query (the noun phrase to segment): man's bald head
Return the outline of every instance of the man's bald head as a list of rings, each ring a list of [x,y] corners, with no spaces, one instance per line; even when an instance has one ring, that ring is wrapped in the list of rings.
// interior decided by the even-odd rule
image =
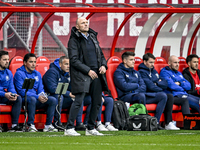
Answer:
[[[87,35],[88,30],[89,32],[89,27],[88,20],[86,19],[87,18],[81,17],[77,19],[76,22],[76,27],[78,30],[80,32],[86,35]]]
[[[171,70],[177,71],[179,68],[179,58],[177,56],[173,55],[168,58],[168,63]]]
[[[76,21],[76,25],[78,25],[80,21],[85,19],[87,19],[83,17],[79,17]]]
[[[178,57],[174,55],[173,55],[168,58],[168,62],[170,62],[175,59],[178,59]]]

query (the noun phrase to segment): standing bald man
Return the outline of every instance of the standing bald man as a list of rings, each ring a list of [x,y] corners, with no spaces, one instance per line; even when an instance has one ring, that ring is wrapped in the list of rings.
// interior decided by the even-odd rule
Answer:
[[[105,75],[107,67],[106,61],[98,42],[97,37],[97,32],[89,28],[88,20],[82,17],[79,17],[76,22],[76,26],[72,28],[70,38],[68,44],[68,51],[70,62],[71,87],[72,95],[75,95],[75,99],[71,107],[67,124],[66,130],[64,135],[75,136],[79,136],[81,135],[74,130],[74,122],[81,106],[83,100],[87,92],[91,97],[92,101],[90,114],[86,131],[86,135],[104,135],[98,132],[95,128],[95,123],[99,109],[101,105],[102,98],[101,97],[102,91],[108,90],[107,85],[106,79]]]
[[[168,88],[166,92],[169,93],[173,94],[174,97],[185,98],[187,98],[189,102],[190,107],[197,112],[199,112],[199,98],[190,94],[186,93],[191,89],[191,84],[183,77],[182,73],[178,71],[179,67],[179,61],[178,57],[177,57],[173,55],[169,57],[168,62],[169,66],[166,67],[161,70],[160,75],[161,77],[165,78],[168,82]]]

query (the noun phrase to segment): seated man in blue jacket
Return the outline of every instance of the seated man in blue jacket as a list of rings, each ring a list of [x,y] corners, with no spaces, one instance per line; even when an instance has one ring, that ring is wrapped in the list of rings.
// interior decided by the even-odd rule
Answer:
[[[33,53],[29,53],[24,56],[23,62],[23,66],[17,69],[17,70],[14,76],[14,82],[16,89],[19,94],[23,99],[23,103],[25,100],[25,89],[21,89],[25,79],[28,78],[35,79],[35,82],[32,89],[29,89],[27,93],[27,105],[28,117],[28,121],[27,123],[29,128],[28,129],[29,132],[37,132],[37,130],[35,127],[34,123],[35,113],[36,109],[44,108],[47,109],[47,115],[46,124],[43,130],[43,132],[55,132],[59,131],[53,127],[55,126],[52,126],[52,122],[57,101],[55,97],[45,95],[42,82],[41,74],[37,71],[35,70],[36,64],[36,57]]]
[[[56,59],[53,63],[50,64],[50,69],[44,74],[43,79],[44,87],[46,92],[57,99],[57,103],[58,101],[58,94],[55,94],[57,86],[59,82],[68,83],[69,83],[68,89],[66,93],[67,94],[65,94],[61,96],[60,107],[59,113],[61,113],[61,109],[64,108],[62,109],[70,108],[72,103],[73,103],[73,99],[76,97],[71,93],[70,79],[69,68],[69,58],[66,56],[61,56],[61,57]],[[82,130],[86,130],[86,127],[83,125],[82,120],[83,109],[83,105],[82,105],[80,110],[76,119],[76,125],[75,130],[79,131]],[[59,119],[59,115],[56,108],[56,111],[54,117],[54,123],[53,123],[55,127],[62,130],[62,128],[63,128]],[[86,96],[84,100],[85,101],[87,101],[87,99],[90,103],[90,96]]]
[[[7,51],[0,51],[0,104],[5,104],[12,105],[11,118],[12,116],[12,128],[10,131],[14,132],[17,131],[22,131],[22,130],[18,125],[18,121],[21,110],[22,104],[22,97],[17,94],[16,93],[13,82],[13,76],[11,71],[7,69],[9,64],[9,56]],[[2,132],[2,128],[0,126],[0,132]]]
[[[160,77],[158,73],[154,68],[154,65],[155,59],[154,55],[150,53],[145,53],[147,54],[143,55],[143,63],[140,64],[138,68],[139,68],[139,71],[145,83],[147,88],[147,92],[157,93],[162,92],[167,89],[168,84],[166,79]],[[172,114],[173,104],[180,105],[181,105],[183,115],[184,114],[188,114],[190,113],[188,100],[185,98],[183,98],[173,97],[173,95],[168,93],[167,96],[167,102],[166,104],[164,113],[165,117],[165,129],[168,130],[176,130],[180,129],[176,127],[172,122]]]
[[[162,77],[166,79],[168,83],[168,87],[166,91],[168,93],[174,94],[173,95],[174,97],[185,98],[187,98],[189,102],[189,106],[196,111],[199,112],[199,97],[197,97],[187,93],[191,88],[191,84],[183,77],[182,73],[178,71],[179,67],[179,58],[173,55],[169,57],[168,62],[169,66],[167,66],[161,70],[160,75]]]
[[[131,103],[132,104],[137,102],[138,103],[149,104],[156,103],[157,105],[155,117],[157,118],[158,122],[158,129],[160,130],[164,129],[159,125],[160,118],[164,110],[167,101],[167,97],[165,93],[161,92],[156,94],[154,93],[146,93],[146,86],[139,72],[135,70],[134,69],[135,57],[135,53],[133,52],[127,52],[129,51],[122,53],[122,61],[123,61],[117,68],[114,74],[114,81],[118,95],[119,99],[120,99],[125,102]]]

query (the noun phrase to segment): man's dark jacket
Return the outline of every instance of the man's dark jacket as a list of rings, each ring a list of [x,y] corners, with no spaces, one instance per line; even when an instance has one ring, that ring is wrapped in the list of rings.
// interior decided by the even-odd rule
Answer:
[[[157,71],[153,68],[149,68],[144,65],[144,63],[141,63],[138,68],[141,76],[145,83],[147,88],[147,92],[161,92],[166,89],[167,89],[168,84],[166,80],[165,79],[160,77]],[[162,81],[159,81],[160,80]]]
[[[69,86],[67,91],[65,95],[63,96],[69,96],[70,92],[70,82],[68,78],[69,78],[69,74],[67,71],[67,73],[61,70],[60,66],[59,65],[59,59],[61,58],[57,58],[54,62],[50,64],[50,67],[44,75],[42,79],[43,79],[43,81],[45,92],[50,93],[50,95],[54,95],[56,91],[57,86],[59,82],[65,83],[69,83]]]
[[[118,95],[119,98],[123,100],[126,99],[131,99],[133,94],[134,95],[140,93],[145,93],[146,91],[146,86],[139,72],[135,70],[132,68],[126,68],[123,63],[119,64],[119,65],[114,73],[114,82]]]
[[[76,28],[77,27],[73,27],[71,31],[71,35],[68,44],[68,51],[70,62],[70,66],[71,86],[71,90],[72,94],[80,93],[84,92],[87,93],[89,92],[90,84],[92,81],[92,80],[88,74],[91,69],[90,67],[86,65],[88,62],[86,46],[85,40],[83,36]],[[99,69],[101,66],[105,66],[107,69],[107,64],[105,58],[97,40],[97,32],[91,29],[89,29],[88,33],[95,46],[96,50],[97,60]],[[102,90],[104,91],[108,91],[108,89],[105,74],[101,75],[100,73],[98,77],[101,79],[102,86]]]
[[[197,90],[195,90],[195,86],[194,79],[192,77],[188,67],[185,69],[184,69],[182,73],[185,79],[189,81],[191,85],[191,89],[188,91],[186,91],[190,94],[197,96],[199,96],[197,92]],[[197,74],[199,77],[200,79],[200,70],[197,70]]]

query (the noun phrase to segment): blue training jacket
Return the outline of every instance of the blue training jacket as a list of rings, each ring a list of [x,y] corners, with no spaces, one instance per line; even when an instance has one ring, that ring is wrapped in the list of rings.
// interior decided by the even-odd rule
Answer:
[[[54,62],[50,64],[50,66],[49,70],[45,73],[43,77],[43,81],[44,87],[46,92],[52,94],[50,95],[54,95],[58,84],[60,82],[66,83],[70,83],[70,81],[69,77],[70,77],[68,72],[66,73],[61,70],[59,64],[59,59],[61,58],[57,58]],[[64,96],[69,96],[71,89],[70,91],[71,87],[69,84],[68,90]]]
[[[119,65],[114,73],[114,84],[115,84],[118,95],[119,98],[123,99],[123,95],[124,96],[131,93],[131,95],[137,94],[138,93],[142,93],[146,92],[146,86],[144,82],[141,77],[140,73],[132,68],[126,68],[123,63],[119,64]]]
[[[54,62],[50,64],[50,67],[44,75],[42,79],[43,81],[44,87],[46,92],[52,94],[50,95],[54,95],[56,91],[57,86],[59,82],[70,83],[70,79],[69,79],[70,77],[68,72],[63,72],[60,68],[59,62],[60,58],[57,58]],[[68,89],[65,95],[63,96],[69,96],[71,89],[70,91],[71,87],[69,84]]]
[[[0,97],[5,97],[6,90],[8,92],[10,92],[16,94],[16,91],[14,87],[13,81],[13,77],[12,72],[8,69],[4,69],[6,70],[0,70]]]
[[[165,79],[160,77],[157,71],[153,68],[149,68],[144,65],[144,63],[141,63],[138,67],[140,74],[145,83],[147,88],[147,92],[161,92],[166,89],[167,89],[168,84],[166,80]],[[162,81],[159,81],[160,80]]]
[[[17,91],[17,92],[21,97],[25,97],[25,89],[22,89],[22,86],[25,78],[26,80],[26,78],[31,79],[29,78],[35,79],[35,83],[34,84],[33,89],[29,89],[27,93],[27,96],[32,96],[38,99],[39,96],[37,95],[40,94],[42,92],[44,92],[43,85],[42,81],[41,74],[37,71],[36,70],[32,71],[32,73],[27,72],[24,65],[17,69],[17,70],[14,76],[14,81],[15,87]]]
[[[187,81],[179,71],[174,71],[169,68],[169,66],[167,66],[163,68],[160,73],[160,76],[166,79],[168,83],[167,93],[171,93],[174,95],[172,96],[183,95],[187,95],[187,94],[186,90],[187,91],[191,89],[191,85],[190,82]],[[180,86],[174,83],[176,82],[180,82]]]

